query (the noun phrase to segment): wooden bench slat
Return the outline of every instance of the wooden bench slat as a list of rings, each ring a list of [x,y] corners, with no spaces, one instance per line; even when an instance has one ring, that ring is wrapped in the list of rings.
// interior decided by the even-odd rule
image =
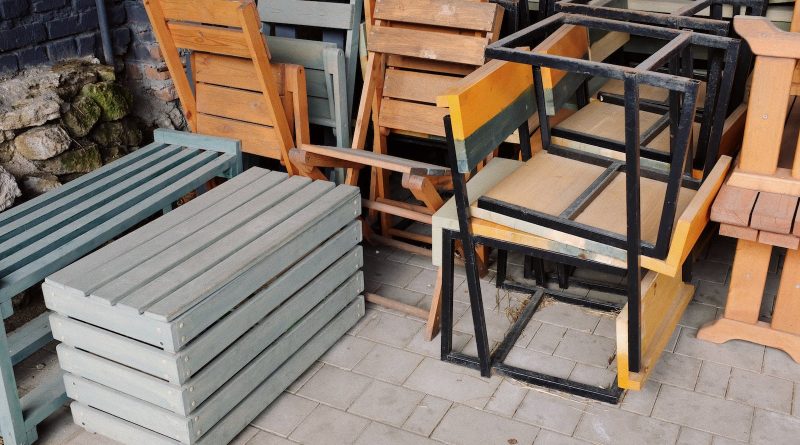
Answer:
[[[274,23],[338,29],[351,29],[354,17],[354,10],[353,5],[323,1],[285,0],[261,0],[258,5],[259,14],[262,19]]]
[[[14,331],[7,337],[8,345],[8,351],[13,365],[17,364],[52,341],[52,337],[48,318],[49,313],[45,312]]]
[[[193,78],[196,82],[227,86],[254,91],[262,91],[252,60],[243,58],[207,53],[196,52],[192,56],[192,69]],[[272,69],[272,73],[278,87],[279,96],[284,94],[284,69]]]
[[[108,295],[119,295],[123,292],[116,280],[120,280],[128,285],[132,285],[141,277],[137,275],[146,262],[157,256],[163,261],[170,250],[185,248],[185,244],[177,245],[209,234],[212,229],[207,229],[217,224],[224,224],[223,220],[230,218],[237,212],[241,213],[245,206],[250,205],[253,198],[272,188],[285,179],[287,175],[277,172],[272,172],[259,178],[212,206],[205,208],[202,213],[203,218],[190,218],[147,240],[143,240],[127,249],[110,249],[106,254],[110,256],[105,263],[97,266],[88,277],[82,278],[83,284],[78,289],[87,295],[91,295],[99,301],[111,304],[113,300],[98,297],[97,293]],[[95,293],[99,289],[104,289],[107,284],[114,289]]]
[[[63,210],[73,207],[87,196],[95,195],[123,180],[146,169],[171,156],[179,151],[179,147],[162,147],[158,150],[151,149],[143,156],[137,156],[135,162],[128,163],[120,168],[112,167],[98,175],[91,182],[81,181],[80,187],[72,187],[65,193],[60,193],[61,188],[55,190],[52,197],[49,192],[40,196],[47,198],[24,214],[19,214],[0,228],[0,242],[6,242],[12,237],[32,228],[37,224],[44,221],[50,221],[52,216],[59,214]],[[64,218],[59,215],[62,223]],[[64,187],[73,184],[69,182]],[[95,171],[107,169],[105,167]],[[85,176],[81,176],[77,181]]]
[[[721,188],[712,206],[710,217],[712,221],[736,226],[749,227],[750,223],[750,217],[758,195],[758,191],[735,187],[724,184]]]
[[[240,190],[246,187],[252,182],[269,174],[266,170],[254,168],[247,170],[236,177],[237,181],[227,181],[203,194],[204,198],[200,200],[192,200],[150,223],[147,231],[136,231],[114,242],[121,252],[129,252],[135,249],[172,228],[182,224],[196,215],[223,202],[227,201],[229,197],[237,196]],[[94,282],[105,282],[110,274],[120,273],[117,267],[123,265],[120,257],[113,248],[106,246],[86,256],[79,261],[68,266],[48,277],[46,281],[65,287],[69,287],[78,292],[95,290],[91,287]]]
[[[750,221],[750,227],[760,230],[782,234],[788,234],[792,232],[792,226],[798,205],[798,197],[787,195],[765,192],[760,192],[753,209]]]
[[[229,257],[193,280],[186,283],[177,290],[149,308],[146,313],[150,317],[162,320],[172,320],[187,309],[193,306],[253,265],[289,243],[292,239],[300,234],[309,240],[318,238],[317,243],[330,237],[354,217],[360,214],[361,206],[357,188],[339,186],[325,193],[317,193],[318,199],[295,214],[293,218],[285,221],[238,251],[237,255]],[[294,199],[302,203],[304,198],[296,195]],[[305,231],[313,226],[314,230]]]
[[[168,172],[187,163],[198,166],[212,159],[217,154],[192,150],[182,150],[177,153],[102,192],[87,198],[59,214],[57,224],[36,226],[0,244],[0,256],[5,256],[0,262],[0,276],[5,276],[27,261],[32,261],[47,249],[56,247],[79,235],[93,224],[100,223],[112,217],[114,212],[127,205],[129,199],[141,196],[145,192],[153,189],[152,183],[166,176],[173,176]]]
[[[106,176],[112,174],[118,170],[138,161],[142,158],[164,149],[167,145],[159,143],[152,143],[103,166],[103,168],[97,169],[61,186],[56,189],[13,207],[0,213],[0,233],[7,233],[7,224],[19,221],[21,217],[28,213],[35,211],[80,190],[84,187],[94,184]]]
[[[484,49],[488,42],[487,38],[397,28],[373,27],[367,39],[369,51],[380,53],[414,57],[439,61],[467,64],[479,66],[484,63]]]
[[[196,51],[246,58],[250,58],[250,52],[241,29],[222,28],[204,25],[170,22],[167,26],[172,36],[176,47]]]
[[[159,181],[158,187],[122,208],[121,212],[98,226],[89,228],[86,232],[67,243],[49,252],[47,256],[35,260],[0,280],[0,301],[9,298],[39,282],[48,274],[54,272],[67,265],[143,220],[213,178],[234,167],[237,161],[235,156],[222,155],[202,165],[189,165],[189,168],[176,170],[168,180]]]
[[[383,96],[393,98],[407,100],[432,104],[436,104],[437,97],[443,93],[462,78],[457,77],[403,70],[397,69],[390,69],[386,71],[383,89]]]
[[[379,126],[393,129],[407,131],[429,135],[444,137],[444,128],[443,117],[448,114],[448,109],[436,106],[403,101],[385,98],[381,102],[381,109],[379,119]]]
[[[196,255],[201,254],[204,249],[211,249],[232,242],[231,250],[248,242],[248,238],[243,238],[247,233],[240,234],[236,232],[251,226],[258,228],[257,224],[262,219],[274,218],[273,214],[280,210],[277,206],[286,198],[307,185],[309,180],[297,177],[288,178],[280,177],[282,181],[271,187],[257,187],[261,192],[252,195],[253,199],[224,214],[208,216],[213,222],[191,233],[184,234],[173,229],[165,233],[161,238],[177,238],[173,244],[150,256],[138,254],[148,251],[124,252],[116,251],[132,265],[129,269],[92,292],[91,298],[112,305],[119,303],[125,306],[130,307],[140,312],[150,300],[146,293],[138,293],[139,297],[134,296],[141,287],[187,262]],[[159,245],[151,242],[149,248],[158,250]],[[226,250],[213,252],[221,256]],[[263,193],[264,189],[270,189],[270,194]],[[271,185],[273,181],[269,181],[264,185]],[[257,232],[249,236],[257,236]]]
[[[475,2],[459,0],[377,0],[375,4],[374,18],[378,20],[394,21],[478,31],[492,31],[496,14],[498,9],[498,5],[488,2]]]

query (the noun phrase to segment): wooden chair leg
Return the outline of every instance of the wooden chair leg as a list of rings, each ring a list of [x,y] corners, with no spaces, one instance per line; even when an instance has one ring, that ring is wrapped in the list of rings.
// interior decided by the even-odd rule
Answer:
[[[443,267],[440,267],[437,272],[437,276],[432,296],[431,305],[426,325],[426,332],[425,339],[428,341],[432,341],[438,333],[441,316],[443,277]]]
[[[788,250],[784,264],[780,283],[771,324],[773,328],[787,332],[800,335],[800,251],[796,250]]]

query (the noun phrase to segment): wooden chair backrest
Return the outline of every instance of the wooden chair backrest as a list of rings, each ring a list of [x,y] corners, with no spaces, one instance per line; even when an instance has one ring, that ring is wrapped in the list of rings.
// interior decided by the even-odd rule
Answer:
[[[298,27],[311,27],[321,30],[321,41],[335,44],[338,48],[343,50],[345,59],[348,99],[348,110],[352,110],[353,94],[355,86],[355,80],[358,63],[358,47],[363,0],[350,0],[346,3],[340,3],[332,1],[306,0],[259,0],[258,11],[263,21],[270,25],[269,35],[281,37],[298,38]],[[301,39],[308,39],[307,35],[301,35]]]
[[[529,65],[493,60],[477,70],[470,76],[471,82],[461,82],[437,98],[439,106],[449,109],[453,140],[459,173],[468,174],[493,151],[536,112],[532,71]]]
[[[241,139],[244,152],[283,160],[290,173],[294,174],[287,153],[294,145],[292,132],[280,96],[286,73],[270,64],[268,48],[260,31],[261,23],[253,0],[145,0],[145,7],[182,104],[187,121],[192,132]],[[194,92],[183,67],[179,49],[190,50]]]
[[[443,116],[447,111],[436,107],[436,97],[460,79],[485,63],[484,48],[497,38],[502,24],[503,9],[497,5],[483,1],[465,0],[376,0],[372,20],[374,21],[367,35],[367,50],[382,59],[383,85],[378,87],[381,97],[377,121],[382,130],[396,130],[419,135],[444,137]]]

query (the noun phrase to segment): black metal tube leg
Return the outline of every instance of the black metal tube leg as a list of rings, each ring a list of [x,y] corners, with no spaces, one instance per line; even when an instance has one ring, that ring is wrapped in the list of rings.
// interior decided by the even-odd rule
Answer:
[[[567,289],[569,286],[569,268],[564,264],[559,263],[557,266],[557,273],[559,288],[563,289]]]
[[[497,268],[496,287],[501,288],[506,279],[507,274],[508,256],[508,250],[499,249],[497,255]]]
[[[442,260],[441,265],[442,269],[441,304],[441,327],[440,331],[441,347],[441,356],[443,360],[452,352],[453,318],[453,307],[454,261],[455,241],[452,236],[452,232],[448,230],[443,230]]]

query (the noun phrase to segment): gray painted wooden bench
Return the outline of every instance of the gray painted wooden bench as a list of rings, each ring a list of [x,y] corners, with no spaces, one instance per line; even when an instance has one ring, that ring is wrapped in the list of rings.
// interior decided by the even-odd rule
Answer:
[[[224,444],[231,440],[364,314],[361,237],[359,189],[253,167],[233,179],[48,277],[43,288],[55,340],[62,342],[56,347],[75,421],[90,430],[130,444]]]
[[[173,203],[189,192],[203,187],[206,182],[217,176],[232,177],[241,170],[240,142],[234,140],[196,135],[168,130],[156,130],[155,142],[59,188],[0,214],[0,311],[5,319],[13,314],[12,297],[39,283],[48,275],[80,258],[154,214],[171,210]],[[37,439],[36,426],[66,401],[61,377],[41,383],[32,391],[20,399],[12,367],[52,340],[47,314],[43,314],[7,336],[4,327],[0,326],[0,374],[2,378],[0,389],[0,433],[6,445],[27,445]]]

